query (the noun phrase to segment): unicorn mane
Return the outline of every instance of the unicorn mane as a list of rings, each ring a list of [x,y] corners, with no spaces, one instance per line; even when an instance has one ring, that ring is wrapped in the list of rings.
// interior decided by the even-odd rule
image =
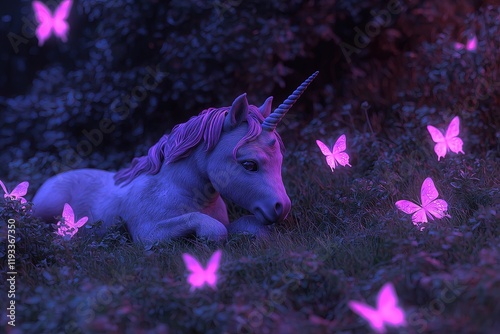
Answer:
[[[139,175],[144,174],[157,174],[160,170],[163,163],[168,164],[177,161],[190,155],[193,149],[198,146],[201,142],[205,142],[205,151],[209,152],[216,146],[220,138],[222,132],[225,116],[231,107],[223,107],[221,108],[210,108],[202,111],[199,115],[191,117],[187,122],[179,124],[174,127],[169,135],[163,135],[161,139],[148,150],[148,154],[144,156],[134,158],[130,166],[119,171],[114,176],[115,184],[129,183]],[[237,144],[233,151],[233,157],[236,159],[237,150],[243,145],[257,138],[263,130],[261,124],[264,120],[257,106],[248,105],[248,115],[246,121],[248,124],[248,131]],[[284,145],[278,133],[276,133],[279,143],[281,151],[284,152]]]

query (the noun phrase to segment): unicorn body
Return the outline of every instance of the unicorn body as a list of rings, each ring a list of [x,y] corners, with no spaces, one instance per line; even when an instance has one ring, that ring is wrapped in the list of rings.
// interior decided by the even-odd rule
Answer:
[[[283,144],[274,127],[317,74],[316,73],[307,80],[275,111],[271,113],[272,98],[268,98],[260,108],[249,104],[244,94],[235,99],[231,107],[208,109],[184,123],[176,126],[169,135],[163,136],[158,143],[151,147],[147,155],[133,160],[131,166],[116,173],[93,169],[83,169],[65,172],[48,179],[33,198],[33,213],[45,220],[53,221],[56,216],[60,216],[65,203],[69,203],[75,212],[75,217],[88,216],[90,221],[102,220],[102,233],[117,221],[119,217],[123,218],[134,241],[148,243],[194,234],[214,240],[225,239],[229,231],[254,233],[267,225],[285,220],[291,208],[291,203],[283,184],[281,174]],[[224,198],[250,211],[252,215],[243,217],[230,224]]]

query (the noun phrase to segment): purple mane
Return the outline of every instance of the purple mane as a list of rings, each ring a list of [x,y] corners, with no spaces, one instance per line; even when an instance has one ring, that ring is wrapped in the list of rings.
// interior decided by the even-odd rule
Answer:
[[[210,108],[202,111],[199,115],[191,117],[186,123],[179,124],[174,127],[169,135],[163,135],[161,139],[148,150],[148,154],[144,156],[134,158],[130,166],[119,171],[114,176],[115,184],[128,183],[141,174],[154,174],[158,173],[163,163],[168,164],[179,160],[188,156],[195,147],[203,141],[205,144],[205,151],[210,152],[217,144],[222,132],[225,116],[231,107],[224,107],[220,108]],[[233,156],[236,160],[236,153],[241,146],[257,138],[262,132],[262,123],[264,119],[260,112],[258,107],[249,104],[248,109],[248,116],[246,120],[248,127],[248,131],[237,144],[233,151]],[[276,133],[279,143],[281,151],[284,152],[284,145],[278,133]]]

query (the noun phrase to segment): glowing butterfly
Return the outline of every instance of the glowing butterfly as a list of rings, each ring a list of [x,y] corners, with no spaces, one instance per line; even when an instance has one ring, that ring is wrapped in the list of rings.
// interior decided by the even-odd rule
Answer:
[[[349,301],[348,305],[351,309],[353,311],[368,321],[373,330],[378,333],[385,333],[386,329],[385,326],[400,327],[406,325],[405,315],[403,309],[397,306],[398,300],[393,284],[388,281],[381,289],[377,296],[377,308],[375,309],[364,303],[356,301]]]
[[[466,45],[456,42],[454,45],[455,49],[457,50],[461,50],[465,48],[468,51],[474,52],[477,48],[477,37],[474,35],[472,38],[467,41]]]
[[[80,228],[88,221],[88,217],[85,216],[75,222],[75,217],[74,212],[71,206],[65,202],[62,214],[62,221],[58,221],[57,225],[58,227],[57,234],[64,237],[65,236],[73,237],[77,233],[79,228]]]
[[[72,4],[72,0],[64,0],[56,9],[53,17],[50,11],[42,2],[36,1],[33,2],[33,8],[35,13],[35,17],[39,24],[36,30],[36,34],[39,41],[39,46],[43,45],[53,31],[55,35],[59,37],[63,42],[67,42],[67,35],[69,28],[69,24],[65,21],[69,14]]]
[[[337,140],[334,145],[331,152],[328,147],[322,142],[320,140],[316,140],[316,142],[319,147],[321,151],[326,157],[327,163],[333,172],[337,164],[339,164],[343,166],[347,165],[351,167],[349,163],[349,155],[343,151],[347,150],[346,149],[346,137],[343,133]]]
[[[185,264],[187,268],[191,273],[189,274],[188,281],[191,286],[191,291],[204,285],[207,284],[213,288],[216,286],[217,278],[216,271],[218,270],[219,264],[221,258],[222,252],[221,250],[217,250],[211,257],[208,262],[206,271],[197,260],[189,254],[185,253],[182,256]]]
[[[404,200],[398,200],[395,204],[398,209],[408,214],[412,214],[412,221],[414,225],[419,226],[419,223],[427,223],[428,219],[434,220],[434,217],[440,219],[446,216],[450,217],[446,212],[448,208],[448,204],[445,200],[437,199],[438,195],[439,195],[432,179],[428,176],[424,181],[421,187],[421,199],[422,207],[410,201]],[[422,226],[419,230],[423,230]]]
[[[11,197],[11,198],[15,200],[19,200],[23,204],[27,202],[27,201],[24,197],[27,193],[28,188],[30,183],[26,181],[22,182],[18,185],[9,193],[7,189],[2,181],[0,181],[0,185],[4,191],[5,192],[4,197],[5,198]]]
[[[433,140],[436,144],[434,150],[438,157],[438,162],[441,157],[445,157],[448,150],[450,150],[455,153],[464,153],[462,149],[463,141],[458,137],[459,133],[459,129],[460,121],[458,115],[452,119],[449,125],[445,135],[443,136],[442,132],[436,128],[430,125],[426,126]]]

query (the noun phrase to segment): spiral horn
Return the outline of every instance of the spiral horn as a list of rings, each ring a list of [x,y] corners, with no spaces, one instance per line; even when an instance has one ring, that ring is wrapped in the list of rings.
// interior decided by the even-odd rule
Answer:
[[[312,81],[318,75],[319,71],[316,71],[297,88],[285,101],[281,104],[263,121],[262,126],[263,130],[269,131],[273,131],[284,116],[293,105],[298,99]]]

